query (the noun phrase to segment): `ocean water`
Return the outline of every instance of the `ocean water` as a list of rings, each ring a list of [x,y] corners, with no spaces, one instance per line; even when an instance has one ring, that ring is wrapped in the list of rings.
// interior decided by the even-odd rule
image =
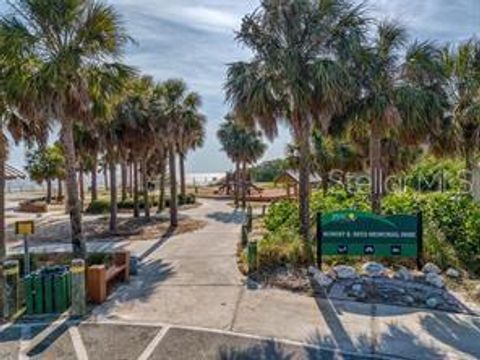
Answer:
[[[42,191],[46,191],[46,183],[40,184],[27,179],[25,180],[11,180],[6,182],[6,192],[9,193],[23,192]],[[225,172],[219,172],[215,173],[186,173],[186,183],[190,186],[198,185],[202,186],[217,182],[219,180],[225,176]],[[99,173],[97,176],[98,187],[103,187],[104,183],[104,178],[103,173]],[[85,189],[88,189],[90,180],[90,175],[86,175],[84,179],[85,183]],[[55,180],[52,184],[53,191],[56,190],[57,183]]]

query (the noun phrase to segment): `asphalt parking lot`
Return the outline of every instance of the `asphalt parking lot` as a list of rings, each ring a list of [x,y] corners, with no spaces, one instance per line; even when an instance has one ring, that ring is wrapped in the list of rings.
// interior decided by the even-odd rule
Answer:
[[[272,359],[296,360],[301,359],[368,359],[372,357],[364,355],[343,354],[311,345],[262,338],[213,330],[168,326],[103,323],[80,323],[63,321],[53,324],[18,324],[5,328],[0,333],[0,359],[14,359],[29,358],[33,359],[98,360],[117,359],[115,360],[145,359],[219,359],[223,360]]]

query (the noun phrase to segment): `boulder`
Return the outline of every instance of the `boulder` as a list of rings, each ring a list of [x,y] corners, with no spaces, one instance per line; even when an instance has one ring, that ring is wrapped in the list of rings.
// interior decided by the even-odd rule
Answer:
[[[429,297],[425,302],[425,303],[429,308],[434,309],[438,307],[438,306],[442,304],[442,300],[440,298],[436,297]]]
[[[403,298],[403,302],[407,305],[413,305],[415,303],[415,299],[414,297],[410,295],[407,295]]]
[[[445,284],[443,277],[435,273],[431,272],[432,273],[427,273],[425,280],[428,284],[432,285],[438,288],[444,288]]]
[[[362,267],[362,271],[368,275],[368,276],[375,277],[385,276],[386,272],[386,269],[382,264],[374,262],[367,262],[369,263],[365,263]]]
[[[318,268],[313,266],[309,266],[308,271],[308,273],[312,276],[316,275],[316,274],[321,272]]]
[[[454,268],[450,268],[446,271],[445,275],[451,278],[457,279],[461,277],[461,275],[460,271]]]
[[[358,276],[357,272],[354,267],[350,266],[342,265],[338,265],[333,268],[334,271],[336,275],[339,279],[353,279],[358,277]]]
[[[439,267],[434,264],[430,262],[426,264],[425,264],[423,268],[422,267],[422,272],[426,274],[432,273],[439,274],[441,273],[441,271]]]
[[[358,299],[365,299],[366,297],[366,293],[362,284],[358,283],[355,283],[351,288],[349,292],[349,295],[354,297]]]
[[[395,279],[405,281],[411,281],[413,280],[413,276],[411,272],[406,268],[404,267],[400,267],[400,269],[395,272],[394,277]]]
[[[333,279],[324,273],[322,272],[317,272],[313,277],[314,279],[320,286],[325,287],[329,287],[334,281]]]

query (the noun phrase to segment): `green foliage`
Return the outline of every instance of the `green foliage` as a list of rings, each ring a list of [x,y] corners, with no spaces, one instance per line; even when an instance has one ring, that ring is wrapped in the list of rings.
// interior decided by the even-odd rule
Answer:
[[[410,170],[406,176],[406,185],[410,188],[421,192],[431,191],[460,190],[462,184],[461,179],[462,171],[464,171],[464,166],[462,162],[456,159],[440,159],[430,156],[423,159]]]
[[[62,148],[57,144],[49,147],[38,149],[34,151],[29,151],[27,154],[27,164],[26,169],[29,174],[31,179],[39,183],[41,183],[46,180],[50,180],[58,178],[62,179],[66,176],[65,167],[65,160]]]
[[[263,269],[267,269],[288,264],[292,266],[297,267],[307,264],[307,258],[302,240],[297,231],[290,228],[283,227],[279,231],[273,232],[264,237],[259,243],[258,250],[258,256],[260,267]]]
[[[110,211],[110,201],[105,199],[97,199],[99,200],[92,201],[89,205],[85,211],[89,214],[102,214],[109,213]]]
[[[424,217],[424,226],[425,252],[426,258],[437,263],[444,268],[451,266],[463,266],[471,272],[480,274],[480,206],[472,200],[470,196],[451,192],[441,192],[421,193],[409,191],[405,192],[388,194],[383,201],[383,214],[414,214],[421,210]],[[266,237],[272,241],[278,240],[288,232],[294,233],[299,225],[298,205],[291,201],[280,201],[271,206],[265,218],[266,229],[270,232]],[[362,211],[369,211],[368,197],[358,194],[350,195],[341,189],[334,189],[325,196],[320,192],[313,193],[311,200],[311,209],[313,216],[319,211],[326,212],[347,209],[356,209]],[[312,227],[316,223],[312,217]]]
[[[275,159],[277,160],[266,161],[254,167],[252,167],[251,171],[252,177],[255,182],[272,182],[286,169],[287,165],[285,159]]]

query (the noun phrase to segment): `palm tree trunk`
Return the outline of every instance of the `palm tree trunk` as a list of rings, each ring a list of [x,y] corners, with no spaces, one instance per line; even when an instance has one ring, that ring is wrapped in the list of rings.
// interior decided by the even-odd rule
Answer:
[[[142,172],[143,191],[144,205],[145,216],[148,220],[150,217],[150,204],[149,197],[148,184],[147,167],[147,163],[145,157],[142,160],[141,168]]]
[[[183,199],[185,199],[186,193],[186,189],[185,170],[185,155],[182,153],[179,154],[180,172],[180,184],[181,188],[180,189],[180,193]]]
[[[164,160],[162,160],[160,166],[159,187],[159,192],[158,209],[158,213],[164,212],[163,211],[165,207],[165,175],[166,169]]]
[[[240,200],[239,201],[240,195],[240,181],[241,183],[240,176],[240,171],[241,173],[240,167],[240,163],[238,160],[235,165],[235,173],[234,177],[235,181],[234,188],[234,203],[236,208],[240,207],[239,206]]]
[[[310,242],[310,214],[309,210],[310,194],[310,158],[311,152],[310,145],[311,129],[307,121],[299,121],[302,119],[297,119],[301,127],[295,131],[297,136],[295,140],[299,147],[300,154],[299,165],[299,207],[300,229],[300,234],[304,243],[304,251],[309,262],[313,262],[313,254]]]
[[[63,186],[62,181],[59,177],[57,180],[57,202],[58,202],[62,201],[63,195]]]
[[[5,142],[0,138],[0,147],[1,145],[0,154],[0,261],[3,261],[6,255],[6,243],[5,220],[5,163],[6,151],[7,151]],[[4,136],[1,133],[0,136]]]
[[[110,217],[109,228],[111,232],[117,232],[117,215],[118,211],[117,198],[116,173],[116,165],[114,161],[109,161],[110,175]]]
[[[80,194],[81,208],[83,212],[83,210],[85,201],[84,182],[84,167],[82,162],[80,162],[79,171],[79,188]]]
[[[105,163],[104,162],[103,168],[104,182],[105,190],[108,191],[109,189],[108,172],[107,164]]]
[[[128,185],[129,192],[129,196],[132,197],[133,197],[133,164],[131,161],[129,164],[129,187]]]
[[[127,166],[124,160],[121,163],[121,179],[122,185],[121,183],[122,195],[122,200],[123,202],[126,201],[127,197]]]
[[[245,160],[242,164],[242,169],[241,173],[242,179],[242,208],[245,209],[246,207],[247,187],[247,176],[246,163]]]
[[[371,180],[371,204],[372,212],[377,213],[381,213],[381,202],[383,183],[382,161],[381,156],[381,131],[377,122],[378,121],[373,121],[371,131],[369,148],[370,156]]]
[[[46,203],[50,205],[52,201],[52,181],[49,177],[47,180],[47,188]]]
[[[464,146],[465,167],[466,171],[465,180],[467,183],[466,185],[467,189],[471,189],[471,184],[473,176],[474,166],[475,168],[474,161],[473,151],[474,147],[474,141],[472,141],[466,137],[465,135],[466,139]]]
[[[169,205],[170,211],[170,223],[172,227],[178,227],[178,219],[177,196],[176,172],[175,159],[175,153],[173,148],[169,148],[169,163],[170,185],[170,201]]]
[[[68,201],[68,211],[70,215],[71,229],[72,243],[74,256],[85,258],[86,256],[86,248],[82,231],[82,223],[81,206],[78,195],[76,168],[76,158],[73,134],[73,122],[70,120],[64,120],[62,124],[61,135],[62,144],[65,150],[65,156],[67,172],[66,182]]]
[[[133,166],[133,203],[134,217],[137,218],[140,216],[139,203],[139,199],[138,178],[138,162],[134,159]]]
[[[93,158],[92,170],[91,175],[91,200],[92,202],[97,200],[98,196],[97,183],[97,158],[96,154]]]

